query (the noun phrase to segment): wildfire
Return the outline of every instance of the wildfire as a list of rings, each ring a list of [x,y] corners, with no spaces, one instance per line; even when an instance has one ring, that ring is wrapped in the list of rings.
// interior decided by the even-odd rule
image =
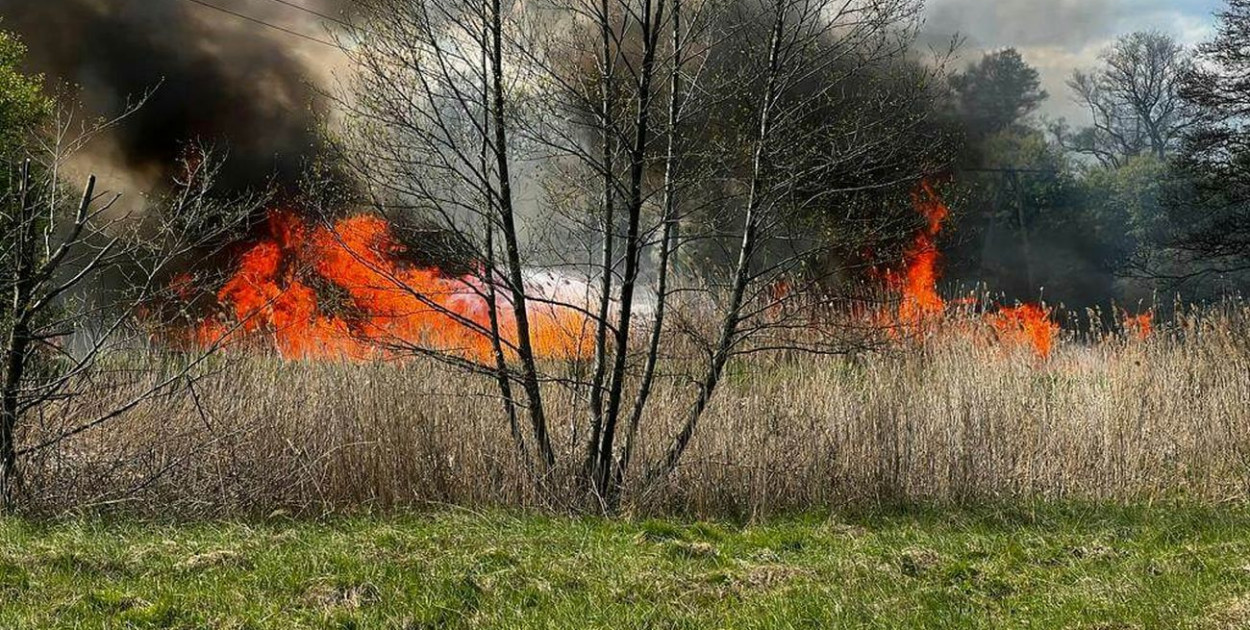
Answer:
[[[912,194],[914,207],[926,220],[925,226],[915,237],[904,253],[903,271],[885,274],[887,287],[899,294],[900,298],[896,320],[901,326],[910,328],[927,327],[939,324],[946,313],[947,305],[937,290],[937,281],[940,276],[940,255],[935,242],[950,211],[931,183],[924,180]],[[1050,310],[1038,304],[1025,304],[1014,307],[1005,307],[986,314],[985,319],[995,331],[1000,342],[1012,345],[1030,345],[1040,358],[1047,358],[1050,354],[1059,328],[1050,318]]]
[[[506,291],[486,273],[452,276],[437,268],[414,264],[388,222],[378,216],[362,215],[339,220],[331,226],[310,223],[291,210],[274,210],[267,217],[265,234],[242,250],[228,278],[215,293],[218,312],[193,328],[194,341],[204,347],[220,343],[272,348],[285,358],[382,358],[420,350],[444,352],[472,360],[491,361],[494,356],[491,316],[492,296],[501,345],[510,359],[517,343],[516,316]],[[950,211],[931,183],[923,181],[911,198],[925,223],[905,249],[901,268],[883,273],[887,288],[899,296],[898,310],[883,317],[898,330],[949,330],[948,305],[937,290],[941,258],[936,242]],[[585,296],[570,295],[587,288],[545,271],[525,278],[527,293],[543,298],[527,302],[531,341],[539,358],[582,358],[590,352],[588,316],[571,304],[588,303]],[[999,344],[1030,347],[1043,360],[1051,354],[1059,329],[1048,308],[1036,303],[995,309],[981,315],[978,325],[992,330]],[[1140,339],[1151,335],[1153,313],[1124,317],[1124,330]],[[185,273],[172,280],[172,293],[189,300],[196,279]],[[776,301],[793,289],[781,280],[772,290]]]
[[[241,254],[236,268],[215,295],[224,313],[198,325],[196,340],[205,346],[219,341],[271,345],[285,358],[372,358],[416,348],[441,351],[476,360],[489,360],[493,355],[488,284],[476,276],[448,277],[436,268],[417,267],[403,260],[404,248],[385,219],[374,216],[355,216],[338,221],[333,227],[311,225],[289,210],[277,210],[268,214],[266,235]],[[582,315],[573,308],[544,303],[531,303],[528,312],[536,354],[549,359],[584,355],[583,332],[588,328]],[[500,338],[508,355],[517,338],[514,312],[500,290],[495,299]]]
[[[946,304],[937,291],[940,256],[935,241],[950,210],[927,180],[912,195],[915,208],[926,220],[926,227],[916,235],[904,254],[905,266],[903,273],[886,274],[887,285],[901,294],[898,316],[900,324],[915,325],[943,314]]]
[[[990,323],[998,334],[1000,340],[1018,345],[1031,344],[1038,356],[1045,358],[1050,355],[1059,327],[1050,318],[1050,310],[1036,304],[1024,304],[1013,307],[1005,307],[988,315]]]
[[[1123,318],[1123,327],[1125,332],[1130,335],[1139,340],[1143,340],[1151,336],[1154,325],[1153,321],[1154,315],[1150,310],[1136,315],[1125,312]]]

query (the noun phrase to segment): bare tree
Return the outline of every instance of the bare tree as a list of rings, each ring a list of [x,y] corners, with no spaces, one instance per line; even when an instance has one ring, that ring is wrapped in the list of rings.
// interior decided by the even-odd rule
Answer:
[[[448,360],[460,367],[495,377],[514,428],[521,410],[529,417],[529,440],[542,475],[556,463],[542,397],[538,362],[530,324],[531,296],[526,293],[524,244],[513,182],[518,148],[514,132],[528,78],[516,64],[514,36],[524,26],[514,6],[495,0],[484,3],[443,0],[416,3],[408,0],[369,0],[361,3],[366,15],[346,37],[344,48],[355,64],[349,91],[337,99],[346,118],[339,141],[345,165],[360,177],[372,206],[398,222],[414,213],[453,235],[458,247],[475,261],[476,291],[488,311],[488,322],[471,321],[414,291],[411,296],[491,342],[492,357],[474,356],[423,346],[408,339],[393,339],[396,349]],[[531,455],[519,431],[514,430],[520,450]]]
[[[1105,166],[1118,167],[1127,159],[1146,153],[1162,159],[1176,149],[1185,131],[1195,122],[1195,111],[1181,95],[1182,80],[1193,66],[1190,54],[1170,36],[1151,31],[1131,33],[1120,38],[1100,56],[1101,66],[1089,72],[1077,71],[1068,82],[1077,103],[1084,107],[1092,120],[1092,125],[1073,133],[1063,126],[1055,126],[1056,135],[1065,148],[1092,157]]]
[[[930,96],[925,86],[933,76],[919,78],[915,92],[893,93],[892,112],[876,120],[867,107],[844,120],[812,122],[810,116],[837,102],[839,91],[858,78],[865,78],[905,57],[917,6],[904,2],[833,3],[816,0],[773,0],[750,6],[756,13],[755,23],[767,25],[767,29],[743,32],[753,53],[746,84],[753,87],[755,127],[749,138],[750,162],[744,174],[741,225],[735,263],[726,285],[717,334],[704,340],[706,363],[685,422],[659,461],[652,464],[646,476],[649,484],[664,478],[678,466],[730,361],[741,355],[778,349],[838,353],[851,349],[845,336],[828,340],[812,332],[821,326],[810,318],[811,310],[790,311],[784,302],[798,296],[811,296],[799,286],[779,294],[772,289],[791,274],[795,264],[828,244],[797,240],[791,230],[797,225],[792,219],[840,192],[836,185],[816,192],[808,188],[812,181],[828,181],[848,172],[855,173],[858,186],[885,189],[902,182],[917,183],[933,165],[888,163],[889,175],[874,178],[875,156],[931,123],[909,106]],[[822,277],[806,279],[814,286],[822,285]],[[780,243],[783,254],[767,256]],[[805,333],[798,339],[786,333],[796,330]],[[881,123],[888,131],[872,128]]]
[[[656,61],[667,7],[665,0],[644,0],[635,12],[632,4],[621,4],[627,18],[637,24],[642,49],[637,69],[629,63],[634,99],[633,116],[630,124],[622,125],[612,120],[610,82],[604,90],[603,113],[603,155],[611,156],[614,136],[632,127],[632,134],[626,133],[624,203],[626,228],[621,254],[624,268],[619,290],[619,305],[614,319],[605,307],[611,295],[611,266],[605,266],[601,274],[604,280],[596,332],[596,372],[591,384],[592,408],[592,437],[589,457],[595,490],[601,496],[607,496],[614,472],[613,461],[616,451],[615,439],[623,411],[624,392],[639,275],[645,243],[642,237],[643,207],[648,195],[643,180],[653,153],[652,103],[659,99],[655,88],[657,69]],[[610,213],[610,203],[605,203],[604,261],[612,261],[614,225]],[[606,41],[625,28],[614,29],[608,3],[603,3],[597,21]],[[600,166],[610,176],[605,180],[604,199],[610,201],[616,194],[616,183],[611,163]],[[606,342],[609,329],[614,331],[613,347],[609,349]],[[607,405],[605,410],[600,402],[606,382]],[[609,373],[603,373],[608,355],[612,359]],[[605,60],[611,48],[610,43],[603,50]]]
[[[509,417],[523,409],[531,424],[519,450],[538,464],[540,482],[558,470],[575,471],[581,487],[608,509],[616,509],[632,480],[658,484],[678,466],[731,360],[745,354],[778,350],[846,352],[847,337],[812,324],[824,312],[814,303],[838,298],[806,289],[827,285],[814,272],[799,280],[798,268],[829,243],[806,232],[803,218],[838,207],[839,194],[907,190],[941,165],[915,162],[902,147],[933,123],[918,104],[931,99],[942,69],[908,63],[919,9],[911,0],[738,0],[578,0],[507,6],[463,0],[368,0],[367,16],[343,42],[355,64],[347,90],[336,97],[344,114],[337,145],[344,160],[367,188],[370,206],[402,223],[416,215],[453,235],[476,264],[472,287],[490,315],[486,323],[466,318],[393,277],[397,287],[491,342],[489,358],[406,339],[393,339],[393,347],[496,378]],[[692,386],[690,408],[674,436],[645,431],[648,404],[658,378]],[[573,356],[547,357],[528,338],[544,333],[527,325],[527,314],[552,308],[577,322]],[[675,272],[684,247],[709,239],[730,247],[732,264],[695,281]],[[551,387],[559,387],[584,403],[582,420],[570,419],[569,441],[553,441],[542,401]],[[527,280],[536,268],[578,271],[575,294],[545,295]],[[701,357],[672,357],[675,373],[661,374],[669,346],[699,347]],[[644,442],[659,452],[642,474],[630,471]],[[687,222],[700,212],[716,213],[713,233]],[[897,89],[856,90],[858,81],[904,86]],[[708,125],[724,125],[723,137],[706,137]],[[784,279],[794,290],[775,290]],[[880,100],[847,98],[866,93]],[[802,300],[809,308],[785,308]]]
[[[83,193],[75,197],[64,188],[64,162],[96,135],[121,119],[101,124],[80,125],[71,109],[63,109],[40,141],[32,143],[26,159],[17,167],[15,194],[0,201],[3,222],[12,238],[0,285],[8,298],[4,328],[2,399],[0,407],[0,497],[6,510],[14,507],[22,487],[21,460],[60,445],[186,383],[211,350],[184,355],[179,351],[169,370],[149,370],[141,366],[117,367],[134,361],[136,345],[146,345],[142,328],[157,325],[156,308],[168,294],[172,273],[192,255],[240,224],[252,206],[215,203],[210,193],[216,163],[202,154],[186,161],[183,180],[163,211],[146,208],[120,209],[121,194],[100,193],[95,176],[88,177]],[[50,405],[66,406],[99,395],[99,389],[121,386],[119,379],[138,386],[121,403],[104,407],[88,405],[67,424],[35,431],[30,421],[41,416]]]

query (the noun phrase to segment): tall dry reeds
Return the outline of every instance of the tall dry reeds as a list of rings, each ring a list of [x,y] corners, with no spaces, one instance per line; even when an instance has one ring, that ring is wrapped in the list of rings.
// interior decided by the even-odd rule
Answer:
[[[755,515],[871,501],[973,501],[1029,498],[1131,501],[1176,496],[1205,501],[1244,500],[1250,491],[1250,308],[1230,306],[1180,315],[1144,340],[1116,333],[1063,341],[1049,359],[1039,359],[1028,347],[1005,348],[981,329],[956,330],[854,356],[759,355],[735,364],[680,469],[663,484],[624,497],[628,511],[708,515]],[[430,362],[382,363],[293,362],[225,354],[186,392],[160,399],[99,428],[35,454],[26,464],[29,508],[43,512],[110,507],[144,513],[185,515],[262,514],[280,509],[305,513],[445,504],[583,509],[588,505],[571,471],[555,471],[541,494],[517,455],[492,384]],[[670,437],[691,395],[679,378],[663,382],[642,432]],[[53,410],[23,438],[28,445],[139,383],[112,386]],[[585,439],[568,420],[581,402],[575,393],[553,387],[551,399],[557,449],[579,449]],[[640,461],[650,461],[667,445],[659,438],[642,442]]]

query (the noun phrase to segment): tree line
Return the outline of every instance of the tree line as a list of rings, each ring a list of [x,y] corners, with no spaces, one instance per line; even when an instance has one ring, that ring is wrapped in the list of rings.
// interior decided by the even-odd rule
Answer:
[[[1044,299],[1076,308],[1109,306],[1110,301],[1166,307],[1175,294],[1191,300],[1212,300],[1237,294],[1245,288],[1244,196],[1239,191],[1245,177],[1237,165],[1244,161],[1244,106],[1249,95],[1237,79],[1247,61],[1239,52],[1247,34],[1247,3],[1234,0],[1220,13],[1217,37],[1191,51],[1160,31],[1124,34],[1100,54],[1096,67],[1075,71],[1067,82],[1067,95],[1050,95],[1041,90],[1038,73],[1013,49],[992,52],[951,77],[952,110],[964,144],[952,166],[959,175],[961,219],[953,227],[950,260],[955,277],[1002,292],[1010,299]],[[1047,98],[1069,97],[1083,112],[1081,124],[1040,119],[1034,114]]]

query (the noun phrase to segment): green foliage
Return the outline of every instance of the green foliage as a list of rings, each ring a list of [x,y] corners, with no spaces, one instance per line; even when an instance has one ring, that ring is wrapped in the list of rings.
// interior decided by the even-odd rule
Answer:
[[[1106,275],[1110,272],[1106,245],[1090,209],[1088,196],[1069,158],[1037,129],[1014,126],[979,140],[980,164],[961,176],[957,222],[950,235],[949,251],[952,274],[984,283],[1010,300],[1036,300],[1040,287],[1046,287],[1046,299],[1075,305],[1108,298]]]
[[[990,136],[983,141],[984,166],[993,172],[982,174],[983,189],[994,200],[993,212],[999,220],[1018,220],[1019,212],[1016,185],[1021,187],[1024,204],[1023,213],[1028,227],[1037,227],[1041,223],[1055,220],[1055,213],[1047,211],[1072,205],[1078,201],[1073,171],[1066,157],[1036,129],[1006,129]]]
[[[1011,49],[987,56],[951,80],[956,113],[965,131],[966,145],[958,163],[957,191],[952,197],[956,211],[945,247],[950,275],[967,284],[982,283],[1009,301],[1043,299],[1077,309],[1140,298],[1142,285],[1122,279],[1163,245],[1172,226],[1164,203],[1176,179],[1173,164],[1147,150],[1103,163],[1071,156],[1072,135],[1061,126],[1051,128],[1049,136],[1026,118],[1047,95],[1039,89],[1037,72]]]
[[[13,35],[0,30],[0,205],[0,256],[0,273],[5,280],[0,280],[0,285],[5,285],[11,276],[13,241],[17,220],[12,198],[16,191],[25,146],[40,124],[51,113],[52,103],[42,92],[42,77],[25,75],[20,68],[26,49]],[[0,300],[0,321],[7,319],[4,315],[9,299]]]
[[[10,161],[16,158],[23,144],[34,130],[50,113],[52,106],[51,100],[43,94],[43,80],[41,76],[34,76],[23,73],[21,67],[26,50],[23,44],[13,35],[0,30],[0,159]]]
[[[1040,86],[1039,72],[1027,64],[1015,48],[1007,49],[987,54],[964,71],[951,77],[950,83],[956,97],[956,106],[970,133],[977,138],[1001,132],[1019,123],[1038,108],[1048,95]]]
[[[1250,619],[1250,574],[1243,565],[1250,550],[1250,515],[1240,508],[1200,508],[1165,504],[1139,508],[1067,504],[959,510],[919,508],[801,518],[752,525],[631,522],[464,513],[308,522],[166,525],[72,521],[52,525],[0,520],[0,627],[19,629],[86,628],[886,628],[1115,627],[1168,628],[1243,627]]]
[[[1122,234],[1122,241],[1118,243],[1120,255],[1126,257],[1141,249],[1158,246],[1168,231],[1168,220],[1164,200],[1172,172],[1169,163],[1148,154],[1129,159],[1121,168],[1097,168],[1090,171],[1083,182],[1089,196],[1088,205],[1096,227],[1103,232],[1102,237],[1110,243]]]

